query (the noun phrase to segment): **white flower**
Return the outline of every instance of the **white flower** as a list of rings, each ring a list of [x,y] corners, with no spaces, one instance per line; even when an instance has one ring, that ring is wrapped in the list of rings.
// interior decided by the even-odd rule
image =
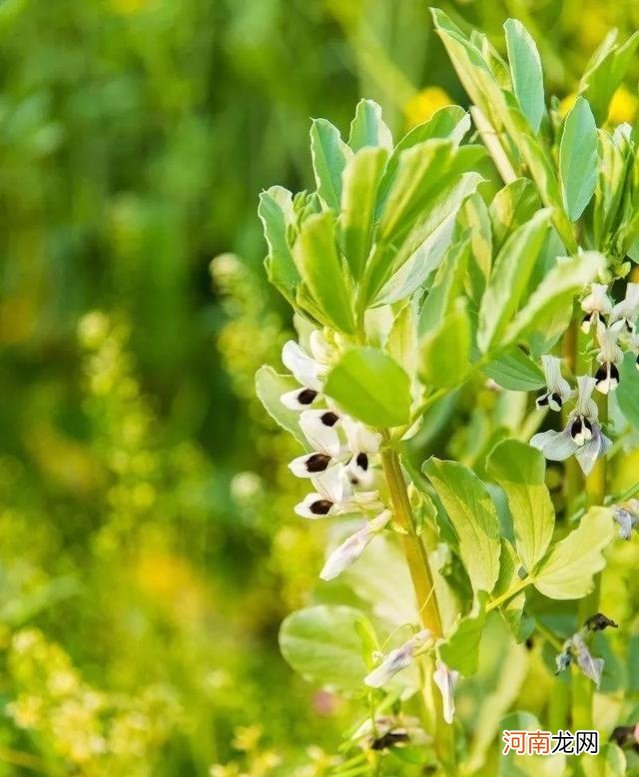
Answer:
[[[347,453],[341,442],[337,426],[340,420],[339,415],[330,410],[304,410],[300,416],[300,427],[313,449],[312,453],[297,457],[288,466],[296,476],[302,478],[309,478],[316,477],[330,468],[348,459]]]
[[[628,283],[624,300],[616,304],[612,309],[611,320],[613,326],[618,329],[623,329],[630,334],[634,334],[636,329],[636,322],[639,315],[639,283]]]
[[[530,439],[530,444],[540,450],[548,460],[562,461],[574,454],[577,459],[584,474],[590,473],[597,459],[608,451],[612,442],[604,435],[598,422],[598,411],[596,403],[591,398],[596,382],[594,378],[581,375],[578,379],[578,394],[576,406],[570,413],[566,427],[562,432],[550,431],[536,434]]]
[[[606,328],[601,324],[597,329],[597,336],[599,343],[600,349],[597,360],[600,365],[595,375],[595,386],[598,391],[605,394],[615,390],[618,386],[620,377],[619,366],[623,360],[623,353],[617,344],[618,332],[612,327]]]
[[[371,457],[378,453],[382,439],[380,434],[370,429],[362,423],[346,417],[343,420],[343,426],[347,441],[348,450],[352,453],[348,466],[349,475],[353,484],[369,487],[375,478],[371,468]]]
[[[313,478],[312,482],[317,491],[309,494],[294,509],[297,515],[311,519],[319,519],[327,516],[342,515],[382,509],[383,506],[379,499],[379,493],[375,491],[361,492],[354,493],[348,476],[344,467],[332,467],[318,478]]]
[[[631,499],[627,503],[620,505],[613,506],[613,519],[619,526],[619,537],[628,541],[631,537],[632,529],[636,527],[639,522],[639,500],[635,499]]]
[[[581,326],[583,332],[588,333],[591,329],[592,325],[598,323],[602,316],[610,314],[612,310],[612,304],[607,294],[608,285],[592,283],[591,286],[591,292],[584,299],[581,304],[582,309],[585,314]]]
[[[315,402],[320,395],[327,370],[330,357],[328,345],[319,331],[315,330],[309,339],[312,356],[308,354],[296,341],[290,340],[285,343],[282,350],[282,362],[292,374],[299,384],[301,388],[283,394],[280,399],[285,406],[293,410],[300,410],[307,408]]]
[[[390,511],[386,510],[375,518],[367,522],[364,527],[349,537],[330,554],[320,574],[320,578],[326,581],[334,579],[359,558],[373,538],[384,529],[391,517]]]
[[[547,391],[540,395],[536,400],[536,404],[537,408],[548,406],[551,410],[560,411],[564,402],[571,397],[572,391],[568,382],[561,376],[561,359],[550,355],[545,355],[541,357],[543,370],[545,375]]]
[[[459,672],[450,669],[442,662],[438,660],[436,670],[433,675],[433,680],[440,690],[443,702],[443,715],[446,723],[451,724],[453,721],[455,710],[454,691],[459,678]]]
[[[593,681],[598,688],[600,684],[604,665],[604,660],[601,658],[594,658],[591,654],[587,646],[581,633],[577,633],[564,642],[561,652],[556,657],[557,674],[566,669],[574,659],[583,673]]]
[[[411,665],[417,651],[425,646],[433,638],[432,631],[425,629],[416,634],[400,647],[392,651],[387,655],[379,666],[367,675],[364,681],[367,686],[376,688],[381,687],[387,683],[395,674]]]

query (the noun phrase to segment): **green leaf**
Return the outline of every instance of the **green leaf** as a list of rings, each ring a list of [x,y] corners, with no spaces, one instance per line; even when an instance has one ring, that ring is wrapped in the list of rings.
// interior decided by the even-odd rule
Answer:
[[[287,228],[294,220],[292,197],[291,193],[282,187],[275,186],[260,194],[259,201],[258,214],[263,226],[264,235],[268,246],[268,253],[265,263],[268,279],[291,303],[294,299],[296,287],[300,280],[287,239]]]
[[[294,378],[288,375],[278,374],[271,366],[263,365],[258,370],[255,377],[256,393],[267,412],[276,423],[289,432],[307,449],[308,444],[304,435],[299,426],[299,413],[284,406],[279,398],[285,393],[297,389],[299,385]]]
[[[475,604],[471,613],[462,619],[453,635],[439,649],[442,660],[448,667],[457,671],[464,677],[470,677],[476,674],[478,668],[479,652],[480,643],[486,619],[486,614],[484,602],[478,599]]]
[[[539,366],[517,346],[510,348],[502,355],[483,368],[483,373],[504,389],[515,391],[532,391],[542,388],[545,384],[545,377]]]
[[[304,222],[294,246],[293,253],[298,270],[316,304],[335,328],[349,334],[353,333],[354,325],[351,296],[347,289],[344,272],[338,255],[335,237],[335,220],[330,212],[309,216]]]
[[[559,165],[564,204],[569,217],[574,222],[579,218],[593,196],[597,182],[598,166],[598,133],[594,117],[587,101],[580,96],[566,117],[560,144]]]
[[[629,352],[624,355],[624,360],[620,372],[620,380],[618,388],[614,395],[621,411],[625,417],[635,428],[639,429],[639,370],[637,369],[636,356]]]
[[[453,387],[460,384],[470,369],[470,355],[471,337],[470,324],[464,300],[459,298],[454,309],[423,337],[419,345],[419,363],[418,372],[422,381],[426,384],[435,387]]]
[[[538,132],[545,109],[542,66],[536,44],[522,23],[513,19],[508,19],[504,25],[511,77],[514,91],[522,111],[528,120],[534,132]]]
[[[452,245],[440,265],[422,307],[420,314],[418,332],[420,337],[425,336],[431,331],[438,327],[443,318],[453,311],[457,299],[463,292],[463,283],[466,273],[470,251],[470,242],[468,236]]]
[[[311,140],[311,153],[317,189],[319,195],[326,207],[338,211],[340,206],[342,187],[342,175],[352,151],[342,140],[338,129],[329,122],[323,119],[315,119],[312,123],[310,134]]]
[[[382,111],[380,106],[372,100],[363,99],[357,104],[355,116],[351,124],[348,144],[355,152],[365,147],[381,147],[389,151],[393,150],[393,139],[389,129],[382,119]]]
[[[382,148],[372,148],[366,147],[354,154],[347,164],[344,172],[341,211],[341,235],[343,251],[354,278],[359,279],[362,273],[371,248],[375,213],[375,205],[378,186],[388,153]]]
[[[435,489],[458,536],[460,555],[475,591],[483,590],[490,593],[495,585],[499,573],[500,541],[500,527],[495,506],[485,486],[473,472],[457,462],[439,460],[433,457],[424,464],[423,470]]]
[[[595,280],[605,267],[605,258],[597,252],[586,251],[573,258],[558,258],[557,263],[544,278],[536,290],[532,293],[525,306],[517,315],[506,331],[504,342],[521,341],[537,330],[542,330],[560,313],[572,308],[573,299],[588,284]]]
[[[635,32],[621,47],[616,44],[617,30],[612,30],[606,37],[587,65],[579,87],[579,92],[589,101],[597,121],[600,125],[606,121],[611,100],[614,93],[621,83],[639,44],[639,32]]]
[[[363,679],[367,673],[363,655],[363,646],[355,627],[356,622],[364,623],[367,628],[371,628],[363,612],[352,607],[320,605],[303,609],[289,615],[282,624],[279,635],[279,643],[282,654],[291,667],[309,682],[332,691],[353,695],[361,690]]]
[[[362,347],[348,350],[328,374],[324,389],[326,394],[340,404],[345,411],[367,424],[376,427],[393,427],[409,423],[411,401],[409,376],[391,357],[376,349]]]
[[[612,742],[608,742],[600,747],[598,757],[594,759],[588,758],[583,759],[582,766],[584,777],[626,777],[629,773],[627,766],[627,760],[624,752],[619,746]]]
[[[529,221],[512,233],[497,256],[484,294],[480,305],[477,341],[482,352],[487,353],[495,344],[499,345],[502,336],[517,310],[535,265],[540,255],[550,228],[550,212],[542,209]]]
[[[489,455],[487,463],[487,472],[503,489],[506,494],[513,522],[517,551],[526,570],[530,573],[545,554],[553,535],[555,515],[549,492],[545,484],[545,461],[541,452],[524,443],[514,439],[509,439],[498,444]]]
[[[492,238],[495,253],[499,251],[512,231],[529,221],[540,208],[540,200],[534,185],[528,178],[518,178],[498,191],[490,205],[489,211],[492,228]]]
[[[609,508],[593,507],[581,520],[578,527],[552,548],[536,572],[532,581],[536,588],[547,597],[554,599],[578,599],[588,594],[593,588],[593,576],[606,565],[602,552],[615,536],[614,525]]]

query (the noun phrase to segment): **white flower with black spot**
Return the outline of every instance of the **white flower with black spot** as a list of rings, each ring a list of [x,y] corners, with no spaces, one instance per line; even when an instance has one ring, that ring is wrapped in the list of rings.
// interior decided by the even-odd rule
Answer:
[[[320,398],[324,380],[328,370],[329,350],[327,344],[320,331],[316,330],[310,334],[309,340],[311,356],[296,342],[289,339],[282,348],[282,361],[300,385],[300,388],[284,393],[279,400],[288,408],[294,410],[303,410],[309,408]]]
[[[383,686],[391,680],[394,675],[411,665],[416,655],[424,649],[433,639],[433,633],[428,629],[422,629],[401,646],[388,654],[374,670],[367,675],[363,682],[370,687],[378,688]]]
[[[599,365],[595,375],[595,388],[604,395],[618,388],[620,377],[619,369],[623,360],[623,353],[618,344],[618,332],[612,327],[606,328],[601,324],[596,331],[600,349],[596,359]]]
[[[611,312],[610,322],[612,327],[625,334],[634,335],[636,331],[636,323],[639,316],[639,283],[628,283],[625,294],[625,298],[614,306]]]
[[[536,398],[536,407],[540,409],[547,407],[554,411],[560,411],[564,402],[572,396],[572,390],[567,380],[562,377],[561,372],[561,359],[550,355],[545,355],[541,357],[542,365],[546,381],[546,391]]]
[[[582,320],[581,329],[586,334],[591,331],[592,326],[597,324],[603,317],[609,315],[612,311],[612,303],[607,293],[608,289],[607,285],[592,283],[590,292],[584,299],[581,304],[582,310],[585,314]]]

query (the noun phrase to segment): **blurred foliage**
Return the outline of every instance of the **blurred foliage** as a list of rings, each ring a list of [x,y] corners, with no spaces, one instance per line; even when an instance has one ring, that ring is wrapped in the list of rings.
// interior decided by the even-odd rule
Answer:
[[[254,211],[259,190],[276,181],[296,190],[306,184],[309,116],[326,116],[343,128],[360,93],[379,101],[395,130],[422,120],[446,100],[464,98],[432,29],[426,2],[415,0],[5,0],[0,3],[0,505],[0,775],[190,775],[289,774],[304,777],[328,773],[336,755],[322,749],[345,725],[346,708],[327,694],[317,694],[293,676],[277,653],[276,629],[286,612],[307,600],[322,542],[292,515],[296,485],[281,471],[293,444],[276,431],[252,397],[253,371],[264,361],[275,362],[290,322],[263,279],[261,231]],[[540,43],[552,92],[567,97],[587,57],[611,25],[625,33],[639,26],[639,7],[630,2],[490,0],[442,4],[455,16],[496,35],[508,14],[522,18]],[[635,72],[613,106],[623,118],[636,109]]]

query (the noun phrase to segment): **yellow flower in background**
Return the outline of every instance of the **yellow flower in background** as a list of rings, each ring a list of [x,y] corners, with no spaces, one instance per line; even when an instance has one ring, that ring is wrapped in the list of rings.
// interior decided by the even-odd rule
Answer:
[[[148,0],[109,0],[109,3],[113,11],[122,15],[127,15],[134,14],[145,8],[148,4]]]
[[[405,112],[407,127],[411,128],[427,121],[438,109],[452,104],[452,100],[445,90],[437,86],[430,86],[421,90],[413,97],[409,100],[405,107]]]
[[[608,122],[612,124],[620,124],[625,122],[632,123],[636,117],[639,104],[639,99],[636,94],[630,91],[623,83],[616,91],[613,96],[610,104],[608,116]]]
[[[565,117],[570,110],[574,105],[578,96],[577,93],[570,93],[561,100],[559,106],[559,112],[562,117]]]

